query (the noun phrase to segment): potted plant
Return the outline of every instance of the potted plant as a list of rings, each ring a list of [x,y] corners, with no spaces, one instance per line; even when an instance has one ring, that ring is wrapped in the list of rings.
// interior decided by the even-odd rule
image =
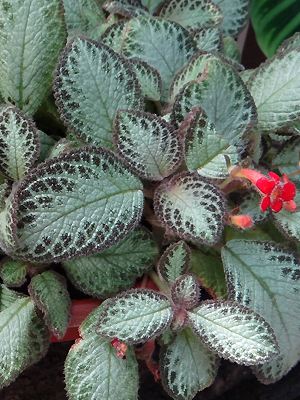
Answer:
[[[139,384],[137,358],[142,359],[173,399],[190,399],[214,382],[221,358],[250,367],[260,381],[267,384],[280,380],[300,359],[300,342],[298,314],[300,301],[299,248],[299,187],[300,49],[298,35],[283,44],[272,58],[254,70],[243,70],[235,38],[247,22],[248,1],[119,0],[109,1],[7,0],[0,2],[0,88],[2,103],[0,114],[0,246],[4,254],[0,274],[2,281],[0,296],[0,386],[7,386],[26,368],[36,362],[46,353],[50,340],[77,339],[68,354],[65,365],[66,390],[70,399],[135,400],[138,395]],[[85,301],[72,301],[69,291],[75,288],[90,298]],[[158,349],[160,354],[158,363],[152,356]]]

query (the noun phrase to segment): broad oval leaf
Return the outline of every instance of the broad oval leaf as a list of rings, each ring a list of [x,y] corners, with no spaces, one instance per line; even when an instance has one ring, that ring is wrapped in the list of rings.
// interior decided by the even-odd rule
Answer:
[[[224,34],[232,36],[237,36],[239,32],[243,29],[247,22],[248,17],[249,5],[249,0],[212,0],[216,5],[220,7],[224,18],[222,27]]]
[[[7,308],[0,313],[0,388],[9,385],[25,369],[41,359],[45,354],[48,348],[49,342],[49,336],[48,331],[42,320],[36,313],[34,305],[30,298],[26,297],[16,300]]]
[[[162,79],[162,100],[167,101],[169,88],[172,80],[176,72],[185,65],[192,56],[196,50],[196,44],[186,30],[178,24],[174,22],[152,17],[141,17],[131,19],[126,25],[127,33],[123,49],[124,55],[130,58],[140,58],[158,71]]]
[[[188,320],[194,331],[212,351],[216,351],[219,356],[234,362],[245,365],[256,365],[268,361],[278,354],[278,347],[274,333],[265,320],[256,313],[245,307],[233,302],[204,301],[198,308],[188,312]]]
[[[131,286],[137,278],[147,271],[154,262],[158,254],[157,246],[149,234],[145,230],[139,229],[130,233],[123,241],[100,253],[90,256],[86,256],[63,262],[63,266],[70,281],[81,291],[94,297],[103,298],[107,297]]]
[[[273,131],[290,125],[300,117],[300,48],[288,51],[284,53],[280,53],[257,68],[249,84],[249,87],[257,107],[258,117],[258,128],[264,131]]]
[[[185,172],[174,176],[160,185],[155,192],[154,203],[155,213],[159,219],[167,228],[171,232],[184,239],[205,243],[211,245],[218,242],[222,233],[225,214],[225,202],[223,197],[217,187],[193,173]]]
[[[138,79],[141,86],[141,90],[144,97],[150,100],[159,101],[161,97],[162,87],[162,80],[157,70],[156,70],[145,62],[138,59],[131,59],[130,64]]]
[[[70,42],[64,51],[58,68],[54,86],[56,101],[63,120],[80,138],[86,142],[105,146],[112,147],[112,123],[118,109],[132,108],[138,110],[143,108],[141,89],[138,81],[128,62],[106,46],[86,39],[78,38]]]
[[[146,179],[158,181],[163,179],[168,176],[178,168],[182,160],[182,148],[179,136],[172,126],[159,117],[149,113],[130,111],[123,111],[118,113],[115,122],[115,143],[118,151],[130,168],[140,176]]]
[[[273,360],[261,366],[255,368],[255,373],[260,380],[265,383],[272,383],[282,378],[300,359],[300,325],[299,318],[300,296],[299,298],[300,288],[299,262],[292,253],[283,249],[278,245],[268,242],[233,240],[226,244],[222,251],[224,266],[230,291],[230,297],[256,311],[270,324],[275,333],[280,349],[280,355]]]
[[[139,290],[131,290],[117,296],[106,301],[100,314],[97,329],[98,334],[112,339],[117,337],[120,340],[132,344],[142,343],[154,338],[163,332],[169,325],[173,316],[171,304],[166,296],[154,291],[141,289]]]
[[[228,176],[228,168],[227,164],[229,159],[231,165],[236,165],[240,161],[242,148],[242,145],[239,141],[238,145],[234,144],[230,145],[228,140],[217,134],[215,127],[209,120],[206,114],[201,109],[192,116],[185,138],[185,159],[188,170],[192,171],[196,170],[199,175],[213,179],[223,179]]]
[[[221,48],[221,32],[219,26],[217,25],[218,26],[214,26],[201,29],[195,31],[192,36],[196,43],[199,50],[209,52],[215,52],[220,50]]]
[[[17,256],[37,262],[56,261],[86,254],[96,253],[116,243],[137,225],[141,217],[143,205],[143,196],[141,182],[129,172],[125,166],[108,150],[90,147],[90,148],[76,150],[60,157],[47,161],[31,172],[20,184],[15,194],[15,217],[17,221],[17,229],[16,233],[18,242]]]
[[[221,23],[223,18],[220,8],[215,5],[212,1],[208,0],[167,0],[163,5],[159,13],[160,17],[173,21],[188,29],[192,30],[196,29],[203,28]]]
[[[53,72],[60,52],[65,42],[65,28],[60,0],[0,0],[0,24],[1,28],[0,43],[0,92],[6,102],[11,102],[28,114],[32,114],[37,110],[51,86]]]
[[[17,181],[27,174],[29,170],[37,159],[39,155],[40,144],[39,143],[39,134],[34,125],[33,122],[28,119],[17,109],[11,106],[7,106],[0,109],[0,172],[9,178]]]
[[[215,58],[207,61],[204,72],[195,80],[188,83],[176,97],[172,114],[172,121],[178,126],[184,119],[187,113],[196,107],[201,107],[207,115],[210,122],[214,124],[216,129],[216,133],[220,135],[231,144],[237,141],[253,126],[256,121],[256,109],[250,93],[236,71],[229,65]]]
[[[212,384],[216,376],[219,364],[218,359],[214,353],[212,353],[190,329],[186,328],[176,335],[175,339],[161,350],[160,357],[161,375],[162,383],[166,391],[176,400],[189,400],[193,399],[197,392],[204,389]]]
[[[175,305],[183,306],[185,309],[190,309],[195,307],[199,304],[200,292],[200,288],[197,280],[195,276],[191,274],[184,274],[176,280],[171,289],[171,293],[172,299]]]
[[[103,11],[100,6],[99,1],[95,0],[76,0],[75,2],[72,0],[63,0],[65,20],[67,26],[68,34],[69,38],[78,35],[83,34],[88,37],[92,39],[98,39],[101,33],[101,29],[104,24],[105,20],[105,16]]]
[[[28,288],[29,293],[32,298],[39,309],[43,312],[46,324],[54,335],[58,338],[62,338],[64,336],[67,329],[70,315],[71,300],[66,286],[66,282],[63,276],[52,271],[46,271],[33,277]]]
[[[22,286],[25,282],[26,281],[27,267],[26,263],[25,263],[21,261],[9,259],[5,259],[0,267],[0,276],[3,282],[6,286],[13,287],[18,287]]]
[[[190,254],[191,252],[189,247],[184,241],[180,241],[170,245],[164,252],[161,257],[158,263],[157,267],[158,273],[160,277],[170,284],[174,283],[176,279],[187,272],[189,268],[190,264]]]
[[[138,365],[132,348],[128,348],[125,359],[118,358],[112,345],[106,340],[98,336],[95,332],[95,320],[99,312],[99,308],[92,312],[83,323],[80,329],[82,338],[71,347],[65,362],[65,375],[66,389],[70,400],[89,400],[94,399],[117,400],[136,400],[138,393]]]

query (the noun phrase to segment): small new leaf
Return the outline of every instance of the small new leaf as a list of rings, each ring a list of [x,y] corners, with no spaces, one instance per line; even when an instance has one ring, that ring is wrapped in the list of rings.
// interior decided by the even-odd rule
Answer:
[[[174,304],[182,307],[187,310],[195,307],[199,304],[200,292],[200,288],[197,280],[195,276],[191,274],[185,274],[177,279],[172,286],[171,290],[171,294]]]
[[[234,362],[245,365],[254,365],[261,364],[275,357],[278,353],[278,347],[274,333],[265,320],[256,313],[234,302],[225,302],[205,301],[197,308],[188,312],[188,321],[194,331],[211,350],[216,352],[219,356]]]
[[[112,124],[118,110],[130,108],[137,110],[143,109],[142,95],[138,79],[127,61],[106,46],[100,43],[81,38],[76,38],[68,44],[62,55],[54,85],[56,101],[63,120],[83,141],[112,148]]]
[[[141,182],[109,151],[99,148],[90,147],[85,149],[79,149],[41,164],[26,177],[19,186],[14,197],[16,204],[14,208],[17,221],[17,233],[18,244],[17,255],[22,258],[38,262],[56,261],[71,258],[85,254],[91,254],[96,253],[116,243],[122,239],[139,223],[143,207],[143,196]]]
[[[171,232],[181,238],[211,245],[218,242],[222,233],[225,214],[225,203],[224,199],[216,186],[201,178],[195,173],[184,172],[176,175],[161,184],[157,189],[154,196],[154,203],[155,213],[159,219],[167,228]]]
[[[39,150],[40,146],[39,141],[39,134],[32,122],[28,119],[17,109],[11,106],[7,106],[0,109],[0,172],[11,179],[17,181],[26,175],[37,159],[39,155]]]
[[[176,279],[187,272],[189,268],[190,260],[190,248],[184,241],[180,241],[170,245],[164,252],[159,261],[157,266],[158,272],[162,279],[163,279],[170,284],[174,283]]]
[[[99,318],[97,330],[98,334],[112,339],[117,337],[120,340],[132,344],[142,343],[154,338],[163,332],[169,325],[173,317],[173,313],[171,305],[167,297],[157,292],[150,290],[144,290],[132,290],[110,299],[105,302]]]
[[[98,254],[76,258],[74,260],[64,261],[63,266],[71,282],[81,291],[94,297],[105,298],[133,285],[136,278],[140,276],[147,271],[154,262],[158,254],[157,245],[149,234],[141,228],[130,233],[126,237],[123,241]]]
[[[28,288],[29,293],[37,306],[43,313],[47,325],[53,334],[58,338],[62,338],[67,330],[70,313],[71,300],[66,286],[66,282],[63,276],[52,271],[46,271],[33,277]]]
[[[117,149],[120,154],[132,170],[145,179],[154,180],[162,180],[176,170],[181,162],[182,147],[176,131],[166,122],[161,118],[149,113],[145,113],[132,111],[123,111],[118,113],[115,123],[115,141]]]
[[[212,353],[190,329],[186,328],[176,335],[175,339],[169,344],[162,348],[160,355],[161,375],[162,383],[166,391],[176,400],[192,400],[198,391],[201,391],[212,384],[216,376],[218,368],[218,359],[214,353]]]
[[[6,286],[13,287],[19,287],[23,285],[25,283],[26,279],[27,268],[25,263],[21,261],[9,259],[8,259],[3,262],[3,263],[0,268],[0,276]]]

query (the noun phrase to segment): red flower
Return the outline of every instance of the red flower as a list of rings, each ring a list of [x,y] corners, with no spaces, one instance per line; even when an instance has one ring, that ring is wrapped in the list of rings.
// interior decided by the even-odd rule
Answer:
[[[232,176],[245,178],[251,181],[259,191],[262,196],[260,207],[263,212],[267,210],[270,207],[273,212],[277,213],[283,208],[291,212],[295,211],[297,207],[294,199],[296,195],[296,187],[294,183],[289,180],[288,176],[284,174],[281,178],[275,172],[269,172],[267,177],[257,171],[249,169],[240,169],[232,170]]]
[[[253,220],[251,216],[249,215],[243,215],[239,214],[241,215],[230,215],[229,218],[231,224],[238,227],[238,228],[245,229],[251,228],[253,225]]]
[[[126,358],[127,346],[124,342],[122,342],[117,338],[116,338],[111,341],[111,345],[115,348],[117,357],[123,359],[121,358]]]

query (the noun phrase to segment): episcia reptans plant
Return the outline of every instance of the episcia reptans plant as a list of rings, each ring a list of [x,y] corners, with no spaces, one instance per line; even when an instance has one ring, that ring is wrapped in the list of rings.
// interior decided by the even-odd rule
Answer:
[[[236,39],[247,20],[248,0],[98,0],[0,0],[0,245],[3,255],[0,270],[0,387],[8,385],[26,368],[40,359],[47,351],[50,333],[62,339],[68,327],[71,301],[68,282],[88,296],[104,300],[80,326],[80,338],[70,350],[65,363],[66,389],[71,400],[134,400],[138,398],[139,383],[137,358],[142,359],[173,399],[188,400],[214,382],[221,357],[250,367],[260,381],[267,384],[280,380],[300,360],[300,263],[299,159],[300,129],[300,46],[299,33],[283,44],[272,58],[254,70],[243,70]],[[137,277],[151,277],[158,289],[133,288]],[[159,363],[152,359],[154,348],[160,349]]]

